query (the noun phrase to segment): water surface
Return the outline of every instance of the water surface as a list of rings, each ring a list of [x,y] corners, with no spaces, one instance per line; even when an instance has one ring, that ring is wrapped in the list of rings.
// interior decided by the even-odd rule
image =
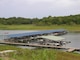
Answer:
[[[71,41],[71,43],[67,44],[66,47],[71,47],[76,48],[80,48],[80,33],[68,33],[68,34],[61,36],[63,37],[67,40],[65,41]]]
[[[71,41],[71,43],[67,44],[66,47],[67,47],[80,48],[80,33],[69,33],[60,37],[64,37],[66,40],[67,41]],[[3,39],[5,34],[13,34],[24,33],[27,32],[25,33],[30,32],[34,32],[36,30],[0,30],[0,40],[2,40]]]

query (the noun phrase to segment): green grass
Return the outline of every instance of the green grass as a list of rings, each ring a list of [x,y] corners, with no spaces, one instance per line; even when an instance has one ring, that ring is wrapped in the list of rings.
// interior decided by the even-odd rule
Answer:
[[[72,53],[65,52],[57,51],[56,54],[56,60],[80,60],[80,54]]]
[[[18,51],[14,53],[10,53],[8,56],[0,57],[1,60],[80,60],[80,54],[71,53],[59,51],[60,50],[50,49],[36,49],[32,50],[28,49],[23,49],[12,46],[4,45],[0,45],[0,51],[8,49],[12,49]]]
[[[37,49],[33,50],[27,49],[16,48],[18,47],[3,45],[5,46],[2,45],[0,46],[1,50],[0,51],[11,49],[9,50],[13,49],[11,50],[16,50],[18,51],[14,53],[10,53],[7,57],[7,59],[11,59],[20,60],[55,60],[56,57],[54,56],[56,55],[55,50],[43,49]],[[0,57],[2,59],[6,58],[4,57]]]
[[[3,30],[44,30],[57,29],[66,29],[70,31],[80,31],[80,25],[55,25],[45,26],[41,26],[29,25],[0,25],[0,29]]]

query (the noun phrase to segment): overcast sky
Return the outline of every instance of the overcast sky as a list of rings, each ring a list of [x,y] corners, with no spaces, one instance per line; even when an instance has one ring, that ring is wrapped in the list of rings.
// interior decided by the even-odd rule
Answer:
[[[14,17],[12,16],[19,17],[24,17],[33,18],[37,17],[40,18],[51,15],[52,16],[60,16],[69,15],[80,14],[80,0],[0,0],[0,17]]]

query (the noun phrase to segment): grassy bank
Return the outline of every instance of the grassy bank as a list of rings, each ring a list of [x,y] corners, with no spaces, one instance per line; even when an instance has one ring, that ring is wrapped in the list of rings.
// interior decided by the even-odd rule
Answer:
[[[80,55],[79,54],[75,54],[71,53],[63,52],[51,49],[34,49],[36,50],[23,49],[12,46],[6,46],[8,45],[4,46],[6,45],[0,45],[0,51],[5,50],[11,49],[9,50],[13,49],[11,50],[15,50],[18,52],[8,54],[7,56],[0,57],[0,60],[80,60]]]
[[[0,25],[0,29],[3,30],[43,30],[56,29],[66,29],[70,31],[80,31],[80,25],[55,25],[45,26],[41,26],[29,25]]]
[[[18,52],[8,54],[7,56],[1,57],[0,58],[3,60],[7,60],[8,59],[9,60],[55,60],[56,59],[56,55],[55,57],[56,53],[55,50],[41,49],[29,50],[31,49],[24,49],[18,48],[11,46],[0,46],[1,49],[2,50],[0,51],[9,49],[12,50],[10,49],[15,50]],[[8,58],[6,59],[4,58]]]

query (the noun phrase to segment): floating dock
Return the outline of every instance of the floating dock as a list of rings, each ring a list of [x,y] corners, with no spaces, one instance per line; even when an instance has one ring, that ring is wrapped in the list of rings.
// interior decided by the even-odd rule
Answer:
[[[69,48],[67,51],[67,52],[71,52],[75,51],[75,48]]]

